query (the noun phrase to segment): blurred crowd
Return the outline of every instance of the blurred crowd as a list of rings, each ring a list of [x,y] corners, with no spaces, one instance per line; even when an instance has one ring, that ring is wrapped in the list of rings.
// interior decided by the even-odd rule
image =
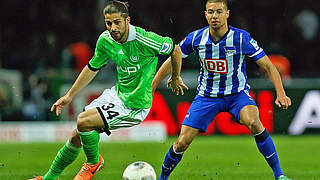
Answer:
[[[6,0],[1,2],[0,51],[0,69],[17,70],[23,74],[23,109],[15,114],[6,113],[3,108],[10,105],[0,89],[0,117],[4,120],[35,120],[54,119],[46,113],[52,104],[59,96],[59,86],[66,82],[72,83],[78,73],[86,64],[93,54],[97,37],[105,30],[102,11],[105,0],[90,1],[86,0],[49,1],[35,0]],[[289,68],[289,77],[320,77],[320,63],[317,52],[320,47],[320,35],[319,31],[320,13],[320,2],[309,0],[302,1],[294,0],[271,0],[265,1],[243,0],[231,0],[229,5],[230,13],[229,23],[233,26],[247,30],[265,51],[269,55],[276,55],[286,59],[286,63]],[[190,32],[206,25],[204,14],[204,1],[194,0],[157,1],[129,0],[130,8],[131,23],[162,35],[172,37],[178,43]],[[198,59],[191,57],[184,61],[183,68],[191,70],[198,66]],[[261,77],[262,73],[257,69],[253,63],[248,63],[248,77]]]

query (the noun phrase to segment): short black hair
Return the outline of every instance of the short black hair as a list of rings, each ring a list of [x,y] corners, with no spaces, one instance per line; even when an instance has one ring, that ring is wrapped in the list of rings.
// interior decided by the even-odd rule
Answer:
[[[128,2],[123,2],[115,0],[111,1],[110,1],[106,3],[103,13],[104,11],[104,14],[110,14],[117,13],[121,13],[121,16],[125,18],[129,16],[129,6]]]
[[[226,7],[227,10],[228,8],[228,0],[206,0],[205,7],[206,10],[206,5],[209,3],[213,3],[220,2],[224,3]]]

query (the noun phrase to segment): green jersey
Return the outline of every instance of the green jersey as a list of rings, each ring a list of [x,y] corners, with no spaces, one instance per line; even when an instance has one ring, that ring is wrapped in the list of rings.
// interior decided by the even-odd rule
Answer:
[[[116,84],[116,91],[118,96],[124,103],[127,107],[134,108],[150,108],[152,105],[152,82],[156,69],[159,56],[167,56],[171,54],[174,48],[174,44],[172,39],[168,37],[163,37],[152,32],[148,32],[141,28],[129,25],[129,33],[127,42],[120,44],[113,39],[108,31],[104,31],[100,36],[97,42],[94,57],[89,62],[88,67],[92,70],[97,70],[103,67],[110,60],[114,61],[117,67],[118,81]]]

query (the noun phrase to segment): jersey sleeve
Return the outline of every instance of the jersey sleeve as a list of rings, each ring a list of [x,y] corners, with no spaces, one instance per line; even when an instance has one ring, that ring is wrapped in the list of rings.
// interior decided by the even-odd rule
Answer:
[[[137,32],[136,37],[136,39],[142,43],[143,44],[154,53],[155,56],[170,56],[174,49],[174,44],[173,40],[169,37],[164,37],[152,32],[142,31],[144,32]]]
[[[185,58],[190,55],[193,51],[193,41],[195,32],[193,32],[189,34],[179,43],[180,48],[182,52],[182,58]]]
[[[242,52],[245,56],[246,55],[251,58],[255,61],[256,61],[265,56],[266,55],[264,51],[258,44],[250,35],[249,33],[245,33],[244,35],[242,47],[243,47]]]
[[[91,70],[96,71],[100,69],[106,65],[111,56],[111,52],[112,48],[106,37],[104,32],[103,34],[101,34],[97,41],[95,50],[94,55],[90,61],[89,60],[88,66]]]

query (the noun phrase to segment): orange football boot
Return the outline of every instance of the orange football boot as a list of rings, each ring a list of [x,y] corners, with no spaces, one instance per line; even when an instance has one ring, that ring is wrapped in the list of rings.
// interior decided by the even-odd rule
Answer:
[[[74,180],[91,180],[96,173],[102,169],[104,164],[104,160],[100,154],[99,157],[99,162],[95,165],[90,164],[86,163],[84,163],[81,169],[75,177]]]

